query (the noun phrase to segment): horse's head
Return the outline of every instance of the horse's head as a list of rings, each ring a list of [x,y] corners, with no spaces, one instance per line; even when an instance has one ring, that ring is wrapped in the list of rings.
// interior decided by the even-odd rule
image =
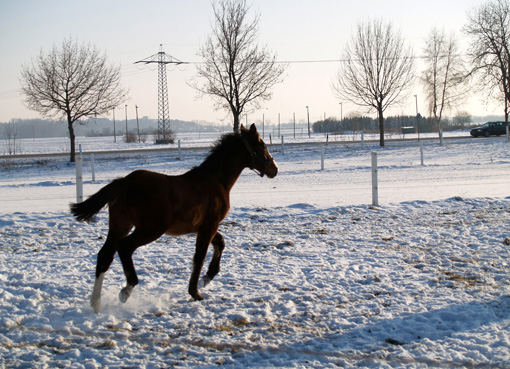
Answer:
[[[268,178],[272,178],[276,176],[278,171],[278,167],[272,156],[270,154],[265,143],[261,138],[256,128],[255,124],[252,124],[249,129],[248,129],[241,125],[241,134],[244,143],[249,155],[249,162],[248,167],[258,173],[262,178],[265,174]]]

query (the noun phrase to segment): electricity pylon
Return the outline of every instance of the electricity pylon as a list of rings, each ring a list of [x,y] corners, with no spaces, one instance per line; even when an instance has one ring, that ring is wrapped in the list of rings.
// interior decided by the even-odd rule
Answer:
[[[166,64],[173,64],[177,65],[185,63],[167,54],[163,51],[162,44],[160,44],[160,52],[157,53],[145,59],[135,62],[136,63],[152,64],[157,63],[158,65],[158,126],[156,142],[158,144],[163,144],[172,143],[173,140],[170,129],[169,110],[168,93],[166,71]]]

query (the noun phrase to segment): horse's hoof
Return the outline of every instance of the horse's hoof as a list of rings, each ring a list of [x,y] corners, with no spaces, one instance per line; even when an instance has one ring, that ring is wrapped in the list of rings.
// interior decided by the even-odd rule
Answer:
[[[203,276],[201,279],[201,283],[200,283],[202,288],[204,288],[210,283],[212,279],[207,276]]]
[[[129,285],[123,288],[122,289],[119,294],[119,300],[123,303],[125,303],[130,296],[133,289],[133,286],[129,286]]]
[[[101,291],[103,283],[104,277],[104,273],[101,273],[95,280],[93,291],[90,300],[90,304],[93,309],[96,314],[100,311],[101,303]]]
[[[197,292],[195,293],[190,293],[194,301],[201,301],[205,299]]]
[[[93,297],[92,297],[90,301],[90,304],[96,314],[99,313],[101,306],[100,300]]]

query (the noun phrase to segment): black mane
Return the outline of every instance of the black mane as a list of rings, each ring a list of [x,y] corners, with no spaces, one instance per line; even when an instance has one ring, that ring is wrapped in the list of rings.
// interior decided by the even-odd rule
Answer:
[[[200,165],[193,168],[187,173],[191,175],[204,175],[216,172],[223,166],[227,158],[238,155],[243,144],[242,141],[242,133],[229,133],[227,134],[223,134],[212,146],[207,157],[205,159]]]

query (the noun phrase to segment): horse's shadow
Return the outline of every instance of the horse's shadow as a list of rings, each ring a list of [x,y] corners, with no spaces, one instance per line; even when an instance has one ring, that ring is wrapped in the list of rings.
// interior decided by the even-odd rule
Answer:
[[[382,344],[406,345],[426,339],[433,341],[443,340],[459,334],[476,330],[484,326],[510,318],[510,296],[501,296],[496,299],[488,302],[480,301],[473,301],[468,303],[451,305],[441,308],[418,313],[407,313],[394,318],[377,320],[370,324],[348,330],[343,333],[330,335],[326,340],[334,342],[336,347],[343,349],[359,349],[363,347],[368,350],[378,349]]]
[[[487,302],[481,301],[474,301],[467,303],[450,305],[437,309],[416,313],[408,313],[389,319],[376,319],[372,323],[361,326],[356,324],[351,328],[346,328],[339,332],[330,334],[320,338],[316,338],[303,342],[269,349],[269,355],[284,354],[289,355],[299,361],[312,359],[327,362],[345,363],[362,362],[369,366],[377,365],[382,362],[392,362],[396,365],[416,363],[433,366],[457,366],[502,367],[510,365],[510,359],[507,354],[504,363],[500,361],[504,351],[509,352],[510,348],[507,341],[495,342],[478,342],[474,345],[500,347],[501,355],[486,363],[473,363],[469,360],[460,362],[440,358],[440,351],[436,354],[429,353],[421,357],[411,357],[408,353],[403,357],[399,357],[399,347],[403,347],[404,351],[414,351],[417,345],[424,344],[425,346],[417,349],[417,352],[426,352],[428,348],[434,350],[435,343],[442,345],[444,350],[455,350],[454,345],[447,344],[448,349],[442,341],[454,338],[463,341],[468,341],[470,332],[476,331],[495,323],[510,319],[510,296],[506,295]],[[470,343],[466,342],[466,353],[474,349]],[[257,349],[246,356],[260,355]],[[498,341],[494,336],[491,340]]]

